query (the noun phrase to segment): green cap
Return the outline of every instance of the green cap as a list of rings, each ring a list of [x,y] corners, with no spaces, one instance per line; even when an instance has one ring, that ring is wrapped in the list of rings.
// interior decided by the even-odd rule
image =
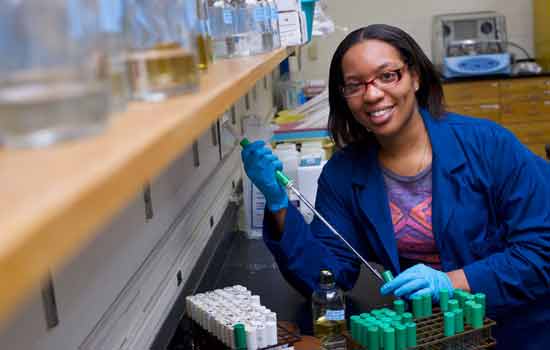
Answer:
[[[474,295],[475,301],[476,303],[482,305],[483,313],[482,311],[482,315],[483,319],[485,317],[486,307],[486,295],[483,293],[477,293]]]
[[[448,311],[449,292],[447,289],[441,289],[439,293],[440,301],[440,308],[442,312],[444,312]]]
[[[455,317],[455,333],[462,333],[464,330],[464,314],[462,309],[458,309],[454,311]]]
[[[392,272],[389,270],[387,270],[383,272],[382,275],[383,278],[386,283],[394,279]]]
[[[378,327],[374,326],[372,326],[368,328],[367,333],[368,334],[367,339],[368,339],[367,344],[369,350],[378,350],[380,347],[380,341],[379,343],[380,337]]]
[[[243,138],[240,142],[240,145],[244,148],[250,144],[251,143],[247,138]]]
[[[407,346],[410,347],[415,347],[417,344],[417,340],[416,323],[412,322],[410,322],[406,324],[407,330]]]
[[[396,312],[392,310],[389,310],[385,312],[386,316],[392,318],[398,314]]]
[[[408,324],[406,323],[412,322],[413,316],[410,312],[406,312],[401,315],[402,317],[402,323],[404,324]]]
[[[235,349],[239,350],[243,350],[247,349],[246,338],[245,326],[241,323],[238,323],[233,326],[234,341]]]
[[[483,324],[483,309],[482,305],[476,303],[471,306],[472,311],[471,312],[471,326],[474,328],[482,328]]]
[[[457,300],[455,299],[450,299],[448,302],[448,311],[452,311],[451,312],[459,308],[459,304]]]
[[[412,309],[414,317],[415,318],[420,318],[424,317],[423,297],[417,295],[412,297],[411,296],[412,304]]]
[[[350,317],[350,327],[351,335],[352,339],[357,340],[358,340],[358,336],[359,322],[360,318],[358,315],[354,315]]]
[[[455,333],[455,316],[453,312],[446,312],[442,315],[444,315],[444,336],[448,337],[449,336],[453,336]]]
[[[403,300],[399,299],[393,301],[394,311],[399,315],[404,313],[405,311],[405,303]]]
[[[390,327],[386,327],[385,329],[384,327],[384,349],[387,350],[395,350],[396,345],[395,332],[394,328]]]
[[[467,324],[471,324],[472,320],[472,305],[476,304],[475,303],[474,301],[467,301],[465,302],[464,315],[465,323]]]
[[[365,319],[369,318],[371,315],[368,313],[361,313],[359,316],[360,318]]]
[[[431,294],[427,293],[422,295],[423,301],[423,306],[424,310],[423,313],[425,317],[432,316],[432,298]]]
[[[399,324],[394,326],[395,329],[396,347],[397,350],[404,350],[407,346],[407,327],[403,325]]]

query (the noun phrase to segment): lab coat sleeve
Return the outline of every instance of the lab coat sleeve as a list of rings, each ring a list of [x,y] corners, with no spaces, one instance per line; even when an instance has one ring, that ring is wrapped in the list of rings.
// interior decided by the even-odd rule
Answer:
[[[269,219],[264,219],[264,239],[269,249],[273,254],[281,272],[287,281],[307,298],[317,288],[320,270],[326,268],[332,271],[339,286],[345,290],[351,289],[356,281],[360,270],[359,261],[345,245],[325,227],[323,223],[315,217],[309,226],[301,214],[292,204],[288,206],[283,235],[279,241],[273,240],[272,225],[269,224]],[[346,207],[342,198],[338,195],[330,184],[325,170],[318,181],[318,189],[316,197],[316,208],[334,228],[352,242],[357,239],[357,228],[350,212]]]
[[[525,304],[542,297],[548,297],[550,289],[550,164],[530,152],[510,133],[505,130],[494,134],[494,147],[488,152],[489,166],[494,180],[492,189],[497,215],[504,229],[502,235],[494,238],[498,240],[497,244],[504,243],[505,249],[464,267],[464,271],[473,292],[486,292],[488,306],[497,314]],[[496,242],[486,242],[491,244]]]

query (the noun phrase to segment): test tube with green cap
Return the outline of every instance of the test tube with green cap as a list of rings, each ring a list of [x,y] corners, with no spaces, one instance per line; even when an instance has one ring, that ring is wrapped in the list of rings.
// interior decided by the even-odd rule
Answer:
[[[444,318],[444,336],[448,337],[449,336],[453,336],[455,333],[455,317],[454,312],[446,312],[443,314]]]
[[[412,322],[413,316],[410,312],[406,312],[401,315],[402,317],[402,323],[404,324],[408,324],[406,323]]]
[[[440,308],[442,312],[444,312],[448,311],[449,292],[449,290],[447,289],[441,289],[439,293],[440,299]]]
[[[368,350],[376,350],[380,349],[380,341],[379,331],[377,326],[372,326],[367,329],[367,334],[368,334],[367,338],[368,340],[367,342]]]
[[[427,317],[432,315],[432,298],[431,294],[427,293],[422,295],[423,303],[423,307],[424,309],[423,313],[424,317]]]
[[[403,300],[399,299],[393,301],[393,305],[395,312],[399,315],[403,314],[405,311],[405,303]]]
[[[350,327],[351,335],[353,339],[358,339],[358,334],[359,322],[360,318],[358,315],[354,315],[350,317]]]
[[[407,327],[401,324],[399,324],[394,326],[395,331],[396,347],[397,350],[404,350],[407,346]]]
[[[395,332],[394,328],[392,327],[385,327],[384,330],[384,349],[387,350],[395,350],[396,345]]]
[[[459,308],[459,304],[457,300],[455,299],[450,299],[448,302],[449,310],[447,311],[451,311],[451,312]]]
[[[410,322],[406,324],[407,330],[407,346],[409,347],[413,347],[417,346],[417,328],[416,323],[412,322]]]
[[[420,318],[424,317],[423,297],[416,295],[411,297],[412,303],[412,309],[414,317],[415,318]]]
[[[463,309],[455,309],[457,310],[453,311],[455,315],[455,333],[462,333],[464,330],[464,316]]]
[[[387,270],[383,272],[382,275],[383,278],[385,283],[389,282],[394,279],[392,272],[389,270]]]
[[[476,303],[473,301],[466,301],[465,304],[464,313],[465,323],[467,324],[471,324],[472,310],[472,305]]]
[[[482,305],[482,317],[485,318],[486,302],[486,295],[483,293],[476,293],[475,295],[474,293],[475,302],[478,304]]]
[[[483,324],[482,309],[483,311],[482,305],[476,303],[471,306],[472,311],[471,312],[471,326],[474,328],[482,328]]]
[[[238,323],[233,326],[234,341],[234,345],[236,350],[246,350],[247,348],[246,335],[245,328],[244,324],[240,323]]]

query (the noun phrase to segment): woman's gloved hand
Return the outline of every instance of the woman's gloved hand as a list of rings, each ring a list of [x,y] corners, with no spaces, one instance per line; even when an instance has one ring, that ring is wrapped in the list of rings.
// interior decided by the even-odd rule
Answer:
[[[439,290],[447,289],[452,297],[453,289],[452,283],[447,274],[422,264],[418,264],[404,271],[391,281],[383,285],[380,290],[383,295],[392,293],[397,297],[403,297],[410,298],[416,295],[431,294],[434,302],[439,302]]]
[[[273,212],[278,211],[288,206],[288,198],[286,189],[278,183],[275,174],[275,170],[282,170],[282,163],[265,145],[265,141],[256,141],[244,147],[241,153],[245,171],[250,179],[263,194],[266,199],[268,209]]]

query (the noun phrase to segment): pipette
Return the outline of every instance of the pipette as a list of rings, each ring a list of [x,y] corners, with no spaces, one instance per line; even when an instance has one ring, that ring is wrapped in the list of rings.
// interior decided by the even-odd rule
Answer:
[[[391,278],[391,271],[384,271],[384,279],[382,276],[375,268],[364,259],[342,235],[338,233],[334,227],[318,212],[315,208],[293,185],[292,181],[280,170],[276,170],[275,176],[279,183],[286,188],[291,190],[314,214],[320,220],[325,224],[327,228],[343,242],[361,261],[375,276],[383,282],[388,282]],[[250,142],[247,138],[243,138],[240,143],[243,148],[250,144]]]

